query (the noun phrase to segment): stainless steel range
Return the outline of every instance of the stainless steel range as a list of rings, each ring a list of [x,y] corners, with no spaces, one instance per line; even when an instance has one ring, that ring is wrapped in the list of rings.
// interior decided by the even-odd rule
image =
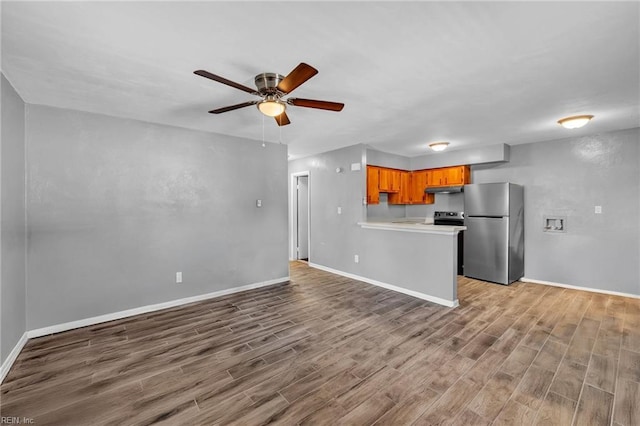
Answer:
[[[464,212],[440,211],[436,211],[434,214],[434,225],[464,226]]]
[[[464,212],[442,211],[436,211],[434,214],[434,225],[463,226],[464,226]],[[458,233],[457,275],[463,275],[464,269],[463,261],[464,257],[464,248],[463,250],[464,240],[463,231]]]

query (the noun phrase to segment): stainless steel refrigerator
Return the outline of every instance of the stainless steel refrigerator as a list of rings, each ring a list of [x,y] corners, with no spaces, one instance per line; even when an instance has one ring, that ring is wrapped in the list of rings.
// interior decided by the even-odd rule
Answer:
[[[465,225],[467,229],[464,233],[464,276],[507,285],[521,278],[524,273],[524,206],[523,187],[512,183],[488,183],[464,185],[464,197]]]

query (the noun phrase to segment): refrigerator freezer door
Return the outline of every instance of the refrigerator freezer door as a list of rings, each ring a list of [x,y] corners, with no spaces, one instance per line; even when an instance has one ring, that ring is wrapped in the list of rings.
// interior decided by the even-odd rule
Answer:
[[[508,269],[509,261],[508,257],[509,243],[509,217],[491,218],[465,217],[465,224],[468,228],[464,233],[464,275],[472,278],[504,284],[509,284]]]
[[[465,185],[464,190],[464,208],[466,217],[473,216],[489,216],[496,217],[509,216],[509,183],[488,183],[486,184],[473,184]]]

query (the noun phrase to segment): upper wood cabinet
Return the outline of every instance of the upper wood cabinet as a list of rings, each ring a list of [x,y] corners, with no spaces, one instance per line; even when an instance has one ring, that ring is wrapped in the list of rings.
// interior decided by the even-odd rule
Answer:
[[[465,185],[470,182],[470,166],[460,166],[413,171],[407,171],[375,166],[367,166],[367,204],[380,204],[380,192],[388,193],[388,204],[433,204],[435,200],[434,194],[426,194],[424,190],[428,187]]]
[[[434,194],[426,194],[425,191],[427,184],[431,178],[431,170],[421,170],[417,171],[411,172],[410,197],[410,204],[432,204],[434,201]]]
[[[367,204],[379,204],[379,168],[374,166],[367,166]]]
[[[458,166],[434,169],[431,169],[431,175],[427,186],[435,187],[440,186],[456,186],[470,183],[470,166],[464,166]]]
[[[389,193],[388,200],[388,204],[411,204],[411,172],[405,171],[399,171],[399,192]]]
[[[399,170],[379,167],[378,169],[379,175],[379,188],[378,188],[380,192],[399,192],[400,190],[401,171]]]

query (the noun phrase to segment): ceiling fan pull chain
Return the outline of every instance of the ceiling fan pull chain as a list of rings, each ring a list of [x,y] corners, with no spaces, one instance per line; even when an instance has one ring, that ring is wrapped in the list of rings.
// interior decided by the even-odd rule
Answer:
[[[266,116],[262,115],[262,146],[263,148],[266,147],[265,142],[265,117]]]

